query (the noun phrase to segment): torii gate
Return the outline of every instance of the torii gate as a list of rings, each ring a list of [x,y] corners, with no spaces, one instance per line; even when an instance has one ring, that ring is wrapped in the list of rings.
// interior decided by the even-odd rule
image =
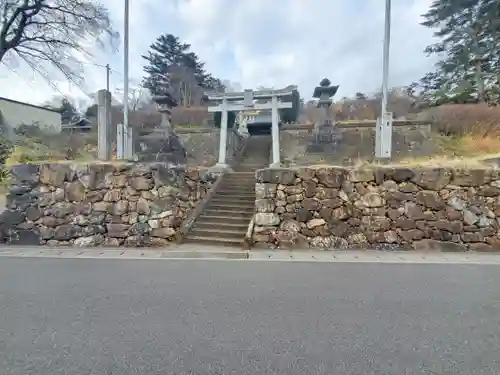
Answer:
[[[285,89],[277,90],[254,91],[250,89],[240,92],[216,94],[211,94],[207,95],[209,101],[218,103],[216,105],[207,107],[209,112],[221,112],[221,117],[219,155],[218,162],[215,167],[224,169],[228,168],[226,161],[227,135],[228,115],[228,111],[237,111],[260,110],[271,109],[272,125],[272,150],[273,160],[269,167],[280,167],[280,160],[279,131],[279,109],[289,108],[293,108],[293,102],[281,102],[281,98],[291,96],[296,88],[295,86],[290,86]],[[254,103],[255,99],[268,101],[265,103]]]

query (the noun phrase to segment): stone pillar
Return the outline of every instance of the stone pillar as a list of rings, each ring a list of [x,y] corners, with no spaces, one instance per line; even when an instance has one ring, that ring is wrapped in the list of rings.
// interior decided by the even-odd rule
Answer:
[[[105,90],[99,90],[98,94],[98,159],[101,160],[107,161],[111,160],[111,133],[110,114],[109,114],[111,106],[111,95],[109,91]]]
[[[279,129],[279,124],[278,101],[278,96],[272,96],[271,105],[272,103],[272,164],[269,166],[276,168],[281,166],[280,157]]]
[[[222,168],[226,168],[227,166],[226,161],[227,139],[228,116],[227,105],[227,101],[225,98],[222,103],[222,111],[221,116],[220,133],[219,156],[217,165],[215,166]]]

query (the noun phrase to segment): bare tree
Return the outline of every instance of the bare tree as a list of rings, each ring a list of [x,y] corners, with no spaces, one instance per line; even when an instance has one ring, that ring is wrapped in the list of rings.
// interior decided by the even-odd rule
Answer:
[[[170,92],[179,105],[187,107],[193,105],[199,105],[204,95],[203,88],[198,83],[195,76],[191,70],[185,67],[178,65],[169,68],[168,74],[170,79]]]
[[[148,108],[154,106],[151,95],[148,89],[144,88],[141,84],[132,84],[132,86],[129,90],[128,99],[128,103],[129,111],[134,112]],[[116,93],[124,99],[124,93],[123,89],[116,89]]]
[[[0,62],[6,63],[6,57],[18,58],[25,62],[35,71],[48,78],[48,72],[46,67],[55,67],[73,82],[82,82],[82,65],[72,54],[76,52],[89,56],[89,52],[85,48],[84,41],[96,42],[101,48],[117,40],[118,34],[113,30],[107,9],[94,0],[0,0]]]
[[[133,112],[138,110],[142,110],[148,107],[154,106],[149,90],[141,86],[135,86],[131,91],[129,95],[130,101],[129,99],[129,104]]]

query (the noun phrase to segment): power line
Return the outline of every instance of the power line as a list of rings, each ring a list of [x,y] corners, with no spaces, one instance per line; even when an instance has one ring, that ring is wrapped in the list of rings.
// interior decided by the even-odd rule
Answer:
[[[109,68],[110,72],[116,73],[122,76],[124,75],[120,72],[110,68],[108,63],[105,65],[92,62],[85,62],[81,61],[80,63],[84,65],[88,65],[93,66],[104,68]]]
[[[86,65],[93,66],[101,68],[106,69],[106,77],[104,86],[109,92],[110,88],[110,72],[118,75],[122,78],[124,77],[122,73],[110,68],[108,63],[105,65],[93,62],[87,61],[80,61],[81,65]],[[15,70],[11,68],[6,64],[0,64],[6,66],[9,71],[14,74],[29,85],[32,90],[38,91],[40,88],[24,76]],[[63,97],[71,96],[62,92],[57,85],[50,81],[48,77],[44,77],[40,72],[35,72],[44,78],[47,82],[52,90]],[[77,85],[78,90],[88,99],[94,102],[96,98],[87,93],[85,88]]]

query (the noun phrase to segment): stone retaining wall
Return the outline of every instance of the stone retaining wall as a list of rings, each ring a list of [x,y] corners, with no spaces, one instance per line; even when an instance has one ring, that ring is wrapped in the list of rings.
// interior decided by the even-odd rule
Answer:
[[[2,242],[10,244],[27,245],[47,244],[51,246],[60,245],[93,246],[101,245],[116,246],[165,246],[174,240],[183,221],[216,181],[218,175],[201,169],[168,166],[164,164],[113,164],[80,165],[60,164],[23,165],[13,167],[12,172],[14,181],[7,199],[7,210],[0,215],[0,230]]]
[[[496,169],[476,169],[472,170],[383,168],[362,170],[330,167],[315,169],[308,168],[292,169],[266,169],[257,171],[255,225],[253,237],[254,243],[272,247],[303,247],[347,249],[352,248],[436,250],[447,251],[490,251],[500,249],[500,171]]]
[[[176,131],[182,140],[187,153],[187,164],[195,166],[212,166],[216,164],[218,160],[220,135],[220,129],[210,129],[203,131],[180,129]],[[231,164],[234,162],[245,142],[245,138],[241,136],[231,129],[228,129],[226,155],[226,163]]]
[[[350,166],[357,164],[360,160],[369,161],[374,160],[375,126],[369,128],[343,125],[338,127],[339,139],[337,144],[327,143],[323,152],[308,152],[308,146],[312,143],[314,136],[313,128],[305,129],[301,128],[295,129],[289,126],[280,131],[280,143],[282,164],[288,167],[304,166],[318,164]],[[413,125],[409,126],[394,126],[392,140],[392,159],[396,161],[409,157],[418,157],[432,155],[437,151],[436,143],[432,138],[429,125]]]

